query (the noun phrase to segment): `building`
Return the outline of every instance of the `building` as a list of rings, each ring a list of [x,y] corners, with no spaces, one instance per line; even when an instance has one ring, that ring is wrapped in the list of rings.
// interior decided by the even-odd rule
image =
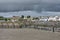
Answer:
[[[39,21],[48,21],[48,17],[46,16],[40,16]]]
[[[18,16],[13,16],[11,19],[12,23],[13,22],[19,21],[20,17]]]
[[[39,19],[39,21],[48,21],[48,18],[43,18],[45,19]]]
[[[60,21],[60,18],[57,16],[51,17],[53,16],[49,17],[48,21]]]

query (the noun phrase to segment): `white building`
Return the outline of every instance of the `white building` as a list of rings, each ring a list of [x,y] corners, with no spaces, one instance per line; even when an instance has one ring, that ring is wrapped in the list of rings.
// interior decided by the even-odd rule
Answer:
[[[48,17],[46,16],[41,16],[39,19],[39,21],[48,21]]]
[[[43,18],[45,19],[39,19],[39,21],[48,21],[48,18]]]
[[[48,21],[60,21],[60,18],[57,16],[53,17],[49,17]]]
[[[60,20],[60,16],[58,20],[59,22]]]

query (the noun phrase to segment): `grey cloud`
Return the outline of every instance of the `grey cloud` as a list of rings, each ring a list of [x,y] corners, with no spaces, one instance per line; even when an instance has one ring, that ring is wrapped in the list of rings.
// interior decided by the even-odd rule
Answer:
[[[28,10],[40,12],[41,12],[43,8],[44,11],[60,11],[60,0],[0,0],[0,12],[4,12],[15,11],[24,11]]]
[[[60,3],[60,0],[41,0],[42,2],[51,3]]]

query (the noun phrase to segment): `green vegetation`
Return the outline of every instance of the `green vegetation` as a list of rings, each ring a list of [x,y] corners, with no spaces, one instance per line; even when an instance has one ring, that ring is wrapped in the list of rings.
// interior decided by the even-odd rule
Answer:
[[[0,20],[4,20],[4,17],[2,16],[0,16]]]
[[[30,18],[32,16],[27,16],[27,18]]]
[[[47,27],[49,26],[45,24],[40,24],[39,26]]]
[[[0,20],[4,20],[4,18],[0,18]]]
[[[22,15],[21,18],[24,18],[24,15]]]
[[[0,16],[0,18],[5,18],[2,16]]]
[[[8,21],[7,17],[6,19],[5,17],[5,21]]]
[[[9,18],[4,18],[5,21],[12,20]]]
[[[35,19],[36,20],[40,18],[37,17],[32,19],[34,20]]]

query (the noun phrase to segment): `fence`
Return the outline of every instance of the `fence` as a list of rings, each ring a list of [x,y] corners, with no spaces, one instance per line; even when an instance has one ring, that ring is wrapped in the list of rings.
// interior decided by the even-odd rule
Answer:
[[[52,27],[54,26],[48,27],[41,26],[33,25],[21,25],[18,23],[0,23],[0,28],[31,28],[41,30],[49,31],[56,32],[60,32],[60,27]]]

